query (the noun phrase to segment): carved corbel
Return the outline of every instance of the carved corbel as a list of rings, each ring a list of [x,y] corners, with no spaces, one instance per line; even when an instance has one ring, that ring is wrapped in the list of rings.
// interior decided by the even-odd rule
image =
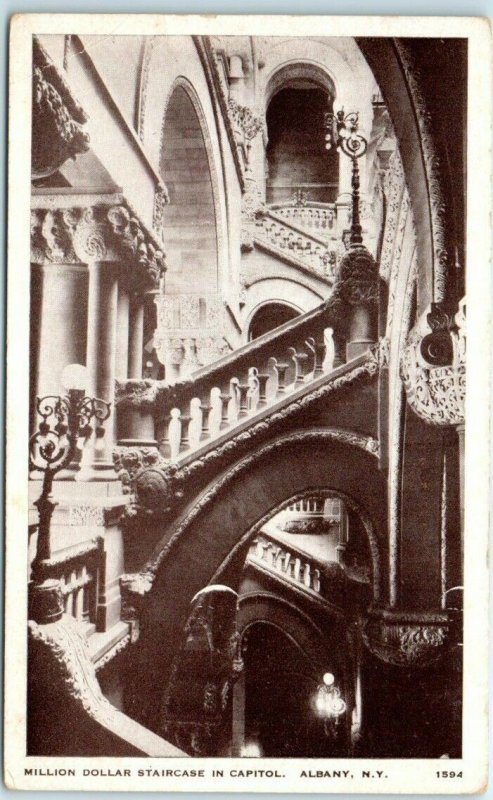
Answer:
[[[459,305],[459,310],[455,315],[441,305],[433,304],[429,313],[421,319],[411,332],[401,360],[401,374],[409,404],[417,415],[428,423],[441,426],[464,424],[464,415],[466,384],[466,340],[465,313],[466,303],[465,298]]]
[[[46,178],[55,172],[69,159],[75,159],[78,154],[85,152],[89,149],[89,135],[82,129],[88,117],[73,96],[66,81],[40,43],[37,37],[33,37],[33,83],[32,106],[32,179]]]
[[[160,280],[166,269],[164,253],[152,242],[138,219],[126,205],[112,206],[107,212],[107,217],[116,247],[120,252],[124,262],[130,264],[130,279],[135,290],[144,292],[159,290]]]
[[[370,612],[362,627],[362,638],[369,651],[380,660],[395,666],[414,667],[425,667],[441,659],[449,646],[452,644],[451,625],[448,615],[444,613],[410,613],[382,610]]]

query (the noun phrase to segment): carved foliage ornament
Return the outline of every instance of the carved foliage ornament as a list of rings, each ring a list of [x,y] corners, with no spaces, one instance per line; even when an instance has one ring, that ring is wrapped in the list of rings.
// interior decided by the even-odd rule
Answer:
[[[416,414],[427,422],[439,426],[464,424],[464,417],[466,386],[466,341],[465,310],[466,304],[465,299],[459,304],[459,310],[454,317],[435,305],[424,323],[423,318],[411,332],[401,360],[401,374],[408,402]]]
[[[424,667],[440,659],[443,655],[450,642],[449,622],[445,615],[425,616],[419,619],[404,615],[390,614],[388,618],[374,614],[365,621],[362,632],[363,640],[371,653],[381,660],[391,665],[402,666]]]
[[[34,180],[52,175],[66,161],[89,149],[89,136],[82,128],[87,119],[86,114],[74,98],[68,85],[36,37],[33,37],[33,84],[32,107],[32,173]]]
[[[36,263],[91,263],[95,261],[120,261],[134,290],[144,291],[158,289],[161,277],[165,271],[165,259],[163,253],[127,204],[109,206],[102,203],[91,206],[60,209],[34,208],[31,213],[31,262]]]

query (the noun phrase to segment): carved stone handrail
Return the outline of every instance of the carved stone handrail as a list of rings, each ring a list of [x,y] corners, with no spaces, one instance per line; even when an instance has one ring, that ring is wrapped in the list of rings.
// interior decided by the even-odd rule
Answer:
[[[257,215],[254,221],[249,224],[250,233],[253,240],[275,248],[274,254],[282,258],[293,259],[312,272],[332,282],[336,278],[337,266],[341,251],[342,242],[337,243],[337,238],[333,237],[332,247],[327,240],[303,229],[276,212],[267,210]]]
[[[36,587],[37,602],[33,604],[37,612],[34,619],[29,620],[29,679],[31,755],[59,755],[63,749],[63,756],[78,755],[105,755],[186,756],[186,754],[118,710],[103,695],[90,657],[88,645],[83,630],[73,618],[63,613],[63,605],[59,582],[51,579]],[[46,717],[49,713],[53,730],[59,732],[59,737],[45,738]]]
[[[83,127],[88,118],[85,112],[73,95],[71,89],[63,76],[41,44],[38,38],[33,36],[33,47],[32,146],[32,173],[33,179],[48,177],[63,165],[68,159],[75,159],[77,155],[86,152],[89,148],[89,136]]]
[[[334,203],[324,203],[312,201],[306,201],[302,203],[278,203],[269,205],[270,212],[278,218],[280,217],[297,228],[319,237],[324,242],[334,238],[337,230],[337,205]]]

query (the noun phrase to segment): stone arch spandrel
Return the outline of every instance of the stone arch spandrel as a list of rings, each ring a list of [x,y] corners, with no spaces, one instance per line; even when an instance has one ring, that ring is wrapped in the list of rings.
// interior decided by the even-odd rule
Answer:
[[[385,478],[379,470],[375,456],[361,448],[335,440],[329,442],[321,434],[311,437],[304,432],[295,440],[290,440],[278,447],[268,449],[255,460],[247,463],[244,469],[229,471],[232,476],[204,507],[200,508],[200,498],[195,498],[189,509],[200,509],[190,515],[190,521],[182,530],[179,523],[172,526],[177,533],[170,544],[169,533],[165,534],[162,544],[154,552],[158,558],[160,548],[167,547],[166,556],[160,560],[152,587],[146,598],[137,656],[149,690],[144,698],[138,688],[137,714],[139,703],[149,703],[146,718],[152,717],[153,695],[168,677],[173,653],[181,638],[191,599],[202,587],[208,584],[234,547],[251,532],[260,521],[268,517],[288,499],[301,492],[329,489],[353,500],[362,514],[371,519],[375,532],[375,540],[371,548],[375,572],[378,577],[375,588],[375,600],[384,602],[383,592],[386,585],[386,527]]]

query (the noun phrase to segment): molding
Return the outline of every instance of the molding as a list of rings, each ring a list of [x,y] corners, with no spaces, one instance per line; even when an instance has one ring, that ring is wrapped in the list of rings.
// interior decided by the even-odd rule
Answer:
[[[453,262],[453,255],[448,252],[448,242],[446,220],[446,212],[448,205],[443,189],[442,168],[439,156],[436,148],[432,122],[432,115],[427,105],[422,88],[422,79],[411,50],[404,40],[395,38],[394,43],[397,54],[408,85],[418,127],[423,161],[427,178],[433,248],[433,302],[442,302],[447,298],[448,262]]]
[[[96,672],[102,669],[119,654],[128,647],[131,642],[131,634],[129,633],[122,638],[97,660],[94,664]]]

